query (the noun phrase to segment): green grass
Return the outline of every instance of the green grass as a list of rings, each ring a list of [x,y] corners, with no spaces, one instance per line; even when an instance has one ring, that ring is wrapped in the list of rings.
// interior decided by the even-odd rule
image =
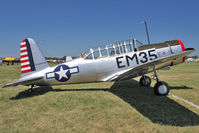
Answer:
[[[119,132],[125,133],[132,132],[141,132],[145,133],[152,132],[162,133],[175,132],[183,133],[192,132],[194,133],[199,131],[199,110],[170,96],[164,97],[155,96],[152,87],[141,87],[137,81],[140,78],[115,83],[114,82],[82,84],[59,86],[54,86],[53,88],[41,87],[36,87],[33,93],[28,92],[29,87],[21,86],[7,88],[0,88],[0,133],[11,133],[20,132],[18,133],[37,132],[68,132],[80,133],[89,132],[112,133]],[[185,63],[173,67],[167,71],[158,71],[160,79],[168,82],[171,88],[170,93],[190,101],[199,106],[199,63]],[[20,65],[8,66],[4,65],[0,67],[0,86],[2,87],[5,83],[16,81],[20,76]],[[156,83],[153,80],[153,85]]]

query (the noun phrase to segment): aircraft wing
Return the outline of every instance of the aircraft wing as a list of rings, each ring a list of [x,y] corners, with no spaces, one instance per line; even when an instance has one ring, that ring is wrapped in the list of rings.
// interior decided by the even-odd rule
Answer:
[[[11,86],[24,85],[31,85],[31,84],[42,80],[43,78],[43,76],[34,78],[31,79],[19,80],[15,82],[9,83],[3,86],[3,88]]]
[[[102,79],[102,81],[116,81],[128,79],[143,75],[144,74],[150,72],[154,71],[153,70],[154,65],[156,65],[161,63],[170,64],[171,66],[171,62],[176,60],[178,58],[182,58],[188,55],[189,54],[190,54],[194,51],[196,50],[194,49],[186,49],[188,50],[184,51],[180,54],[175,54],[168,56],[162,57],[156,60],[150,61],[152,62],[145,63],[141,65],[139,65],[135,67],[123,70],[113,74],[107,76]],[[159,70],[161,68],[160,66]],[[164,65],[163,67],[165,67]]]

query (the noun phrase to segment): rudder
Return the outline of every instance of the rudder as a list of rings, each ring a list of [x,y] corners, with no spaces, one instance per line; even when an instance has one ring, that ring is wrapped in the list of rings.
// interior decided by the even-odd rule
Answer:
[[[20,45],[20,53],[21,69],[21,77],[28,75],[34,72],[39,71],[48,67],[50,66],[48,64],[38,47],[34,40],[32,38],[28,38],[24,40],[23,40]]]

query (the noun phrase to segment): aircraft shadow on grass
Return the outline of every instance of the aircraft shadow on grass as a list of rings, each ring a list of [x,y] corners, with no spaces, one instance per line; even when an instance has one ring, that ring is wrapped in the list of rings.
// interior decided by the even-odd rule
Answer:
[[[193,88],[185,86],[170,86],[170,89],[193,89]]]
[[[141,87],[136,80],[129,80],[127,81],[123,81],[119,83],[115,83],[111,88],[110,91],[111,92],[119,97],[129,104],[138,111],[144,116],[146,117],[154,123],[165,125],[176,126],[182,126],[180,127],[188,126],[192,126],[199,125],[199,118],[198,114],[195,113],[176,102],[168,97],[165,97],[155,96],[153,92],[152,87]],[[185,86],[179,87],[173,86],[175,87],[171,87],[171,89],[193,89]]]
[[[199,118],[198,114],[195,113],[188,109],[171,99],[167,97],[165,97],[155,96],[153,92],[152,87],[141,87],[137,81],[133,80],[125,80],[127,81],[116,82],[110,87],[112,88],[102,89],[54,89],[51,87],[41,87],[35,88],[33,92],[31,92],[31,93],[27,90],[20,92],[14,97],[10,98],[10,100],[15,100],[32,97],[42,95],[48,92],[72,91],[108,91],[112,93],[122,99],[129,104],[144,116],[146,117],[154,123],[163,125],[174,126],[178,126],[182,127],[187,126],[194,126],[199,125]],[[185,86],[175,86],[169,88],[173,89],[193,89]]]
[[[34,97],[36,96],[43,95],[49,92],[54,92],[69,91],[108,91],[108,87],[107,89],[95,89],[97,88],[93,89],[53,89],[52,87],[44,86],[43,87],[33,88],[35,89],[31,92],[30,93],[30,89],[25,90],[18,93],[15,97],[11,97],[10,100],[17,100],[21,99]]]

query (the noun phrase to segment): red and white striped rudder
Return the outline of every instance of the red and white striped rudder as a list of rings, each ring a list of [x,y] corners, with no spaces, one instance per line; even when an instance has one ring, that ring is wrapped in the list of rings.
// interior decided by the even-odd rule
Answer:
[[[20,53],[21,69],[21,75],[22,77],[30,74],[36,71],[42,70],[43,69],[49,67],[48,63],[47,62],[39,49],[35,42],[32,38],[28,38],[24,40],[23,40],[20,45]]]
[[[30,57],[27,55],[32,53],[28,53],[31,52],[31,51],[27,49],[26,39],[25,41],[24,39],[21,43],[20,48],[20,54],[21,68],[21,73],[24,74],[22,73],[27,73],[35,70],[34,66],[31,67],[33,67],[31,70]]]

